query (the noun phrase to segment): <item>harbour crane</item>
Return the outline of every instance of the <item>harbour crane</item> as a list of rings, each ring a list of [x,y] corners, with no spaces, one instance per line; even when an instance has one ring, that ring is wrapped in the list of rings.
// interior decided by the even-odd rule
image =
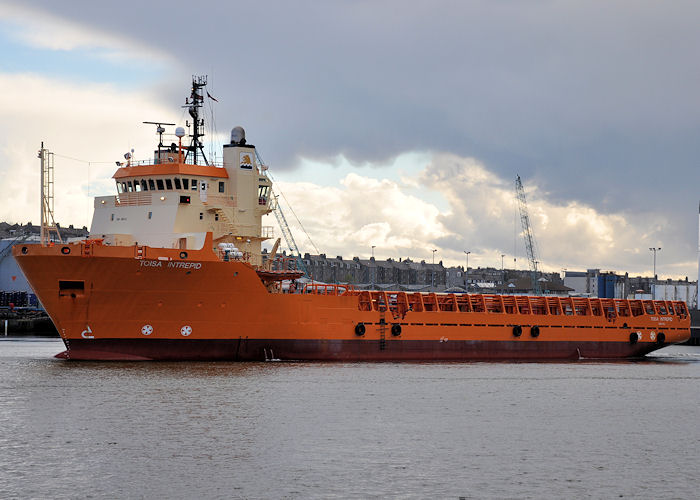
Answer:
[[[531,277],[532,288],[535,295],[541,295],[541,291],[540,284],[538,280],[538,265],[536,244],[534,235],[529,218],[526,199],[522,183],[519,175],[516,175],[515,186],[518,203],[521,222],[528,260]]]

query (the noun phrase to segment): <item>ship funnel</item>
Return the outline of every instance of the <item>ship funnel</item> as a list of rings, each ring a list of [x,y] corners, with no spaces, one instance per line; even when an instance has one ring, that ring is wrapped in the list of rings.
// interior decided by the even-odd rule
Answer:
[[[237,126],[232,129],[231,134],[231,145],[244,145],[246,142],[245,135],[245,131],[241,126]]]

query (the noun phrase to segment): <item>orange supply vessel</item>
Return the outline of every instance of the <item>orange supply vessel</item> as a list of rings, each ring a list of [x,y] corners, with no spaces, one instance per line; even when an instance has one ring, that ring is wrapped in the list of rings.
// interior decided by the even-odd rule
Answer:
[[[50,245],[26,244],[14,246],[14,256],[61,335],[67,349],[59,357],[87,360],[364,360],[381,361],[416,360],[541,360],[639,357],[667,345],[690,338],[690,320],[686,304],[681,301],[601,299],[595,298],[360,291],[349,285],[302,283],[302,271],[272,269],[277,245],[264,261],[260,244],[271,237],[271,228],[262,226],[262,216],[274,209],[271,179],[241,127],[234,128],[220,164],[208,161],[200,142],[202,121],[199,116],[206,80],[196,76],[186,105],[192,118],[191,144],[183,147],[184,128],[175,129],[180,144],[162,145],[163,125],[157,124],[161,139],[152,161],[140,165],[129,157],[114,175],[118,195],[96,198],[90,238],[80,242]]]

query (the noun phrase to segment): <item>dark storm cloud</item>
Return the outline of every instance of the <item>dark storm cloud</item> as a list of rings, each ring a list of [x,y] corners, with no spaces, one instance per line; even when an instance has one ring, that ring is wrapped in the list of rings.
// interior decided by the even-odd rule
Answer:
[[[352,160],[380,160],[408,150],[436,150],[478,158],[502,176],[511,177],[517,172],[559,200],[579,199],[603,211],[657,208],[659,212],[688,219],[682,228],[695,235],[700,127],[700,71],[696,56],[700,43],[698,2],[556,2],[552,1],[416,2],[124,2],[105,7],[104,2],[56,2],[24,1],[88,26],[128,36],[174,54],[181,65],[166,91],[178,103],[190,73],[208,73],[220,105],[217,113],[220,131],[239,123],[245,126],[251,141],[260,145],[267,161],[279,169],[294,165],[297,156],[324,158],[342,153]]]

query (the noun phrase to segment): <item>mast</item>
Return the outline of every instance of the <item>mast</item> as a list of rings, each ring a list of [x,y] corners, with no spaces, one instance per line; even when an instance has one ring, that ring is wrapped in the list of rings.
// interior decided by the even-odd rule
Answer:
[[[192,154],[192,164],[198,164],[198,151],[200,152],[205,164],[209,164],[204,152],[202,143],[199,139],[204,136],[203,127],[204,129],[204,119],[200,117],[200,108],[202,108],[204,99],[203,93],[203,89],[207,84],[207,76],[192,76],[192,88],[190,97],[186,99],[184,108],[187,108],[192,120],[192,141],[190,145],[187,149],[186,162],[191,152]],[[190,127],[189,121],[185,124]]]
[[[41,178],[41,206],[40,237],[42,246],[48,246],[51,239],[51,233],[55,232],[59,242],[63,242],[60,233],[54,219],[54,154],[45,149],[43,140],[38,155],[40,160]]]

